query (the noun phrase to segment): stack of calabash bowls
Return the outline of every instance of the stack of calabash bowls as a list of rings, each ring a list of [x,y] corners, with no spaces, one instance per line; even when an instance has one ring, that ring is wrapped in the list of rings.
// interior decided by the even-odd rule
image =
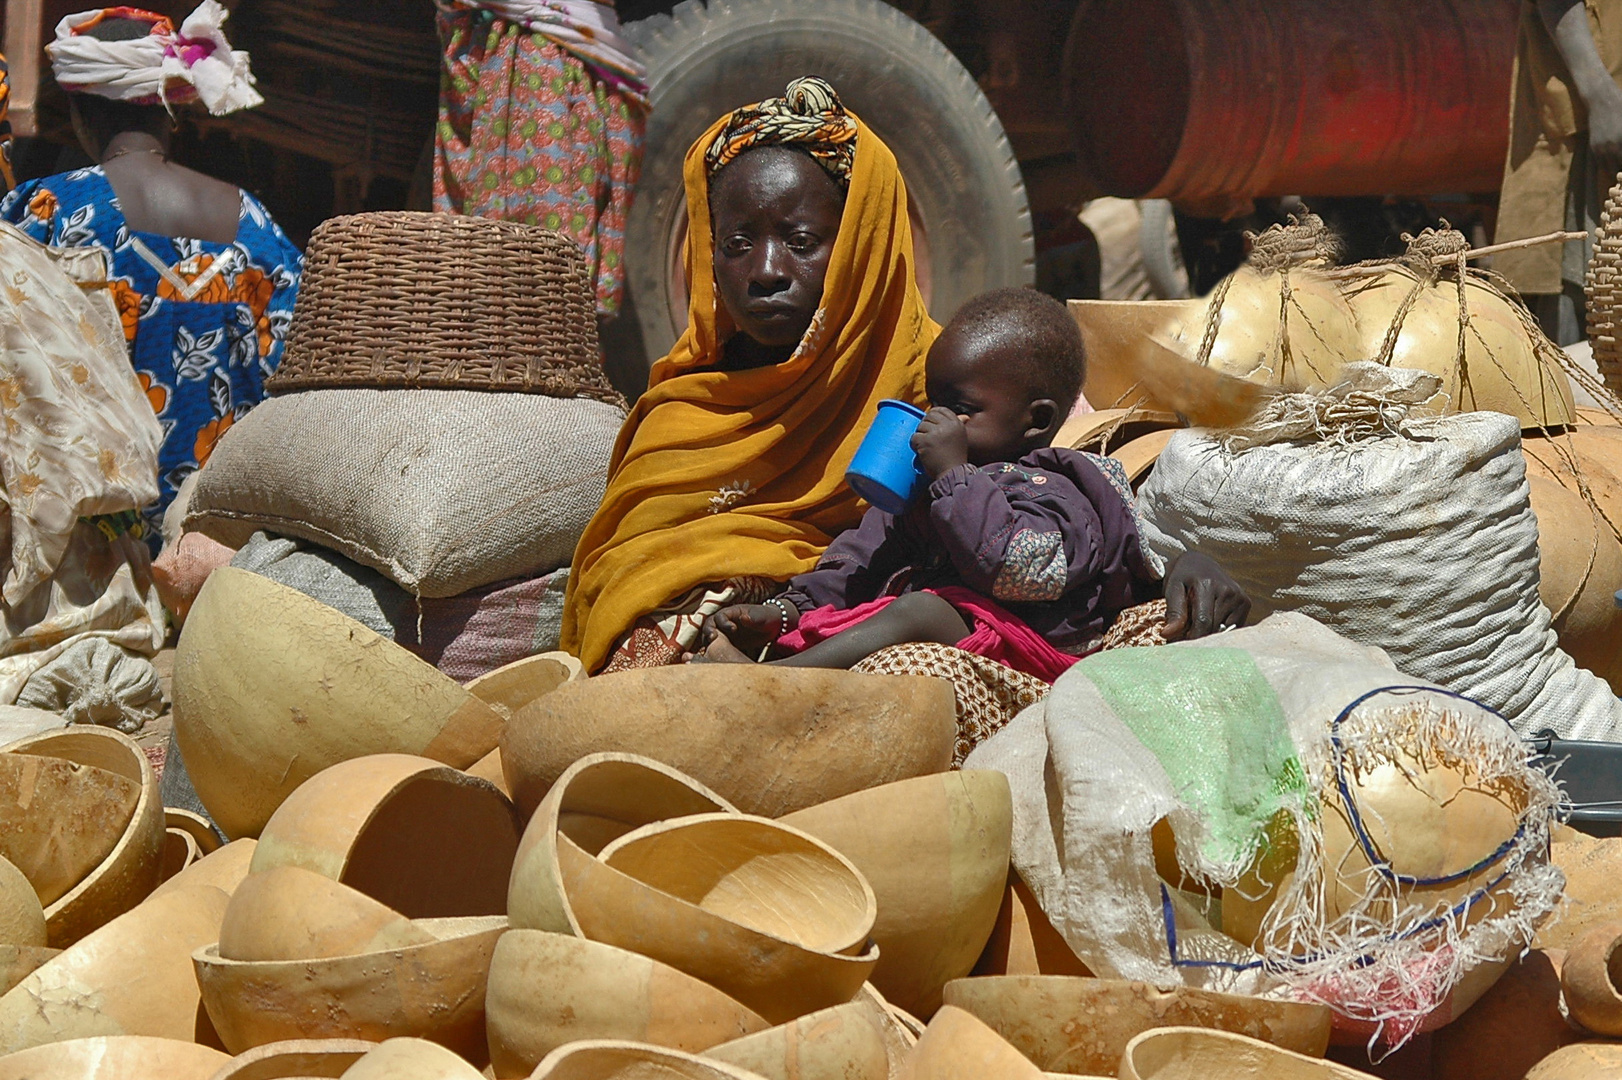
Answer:
[[[956,730],[951,687],[935,679],[700,665],[587,678],[570,657],[535,656],[460,687],[361,625],[265,579],[224,569],[210,579],[183,634],[175,691],[181,751],[212,820],[160,807],[144,756],[122,735],[79,728],[0,751],[0,962],[14,985],[0,999],[0,1079],[99,1080],[133,1075],[229,1080],[316,1076],[406,1079],[688,1077],[710,1080],[872,1080],[1107,1075],[1240,1077],[1240,1063],[1300,1078],[1348,1075],[1321,1061],[1330,1028],[1327,1008],[1091,977],[1008,867],[1014,809],[1001,773],[948,770]],[[70,816],[28,813],[44,793]]]

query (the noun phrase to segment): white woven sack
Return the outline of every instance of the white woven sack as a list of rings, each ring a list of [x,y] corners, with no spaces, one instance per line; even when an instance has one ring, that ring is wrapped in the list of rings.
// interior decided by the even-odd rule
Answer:
[[[1139,495],[1149,549],[1167,559],[1193,548],[1217,560],[1251,594],[1257,618],[1276,610],[1302,612],[1360,643],[1384,649],[1403,671],[1476,699],[1509,719],[1523,735],[1550,728],[1563,738],[1622,741],[1622,706],[1604,681],[1576,665],[1558,646],[1549,613],[1539,597],[1538,526],[1530,504],[1517,420],[1503,414],[1481,412],[1405,419],[1398,434],[1356,441],[1281,442],[1232,452],[1206,432],[1184,430],[1173,436]]]
[[[540,575],[570,563],[575,544],[602,499],[612,447],[625,414],[616,407],[593,400],[505,392],[390,389],[321,389],[270,398],[232,426],[202,470],[186,520],[187,529],[236,523],[321,544],[379,572],[419,596],[447,598],[502,579]]]

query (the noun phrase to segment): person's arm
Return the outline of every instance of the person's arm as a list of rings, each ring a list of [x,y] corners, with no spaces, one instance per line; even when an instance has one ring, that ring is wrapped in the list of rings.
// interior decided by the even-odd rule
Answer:
[[[1538,0],[1539,13],[1572,77],[1573,83],[1588,112],[1589,151],[1596,163],[1613,176],[1622,166],[1622,91],[1603,61],[1592,35],[1585,4],[1580,0]]]
[[[959,574],[970,588],[1004,603],[1052,602],[1099,573],[1103,525],[1092,502],[1066,478],[1054,473],[1041,473],[1041,495],[1026,495],[1017,487],[1005,487],[997,478],[969,465],[960,465],[940,475],[930,486],[930,514],[935,530]]]
[[[960,576],[971,589],[1003,602],[1039,602],[1057,600],[1074,585],[1097,574],[1102,524],[1092,502],[1066,478],[1052,473],[1043,473],[1040,493],[1027,496],[1006,489],[993,476],[968,463],[968,443],[965,425],[951,411],[937,406],[927,412],[911,442],[920,468],[930,480],[925,496],[930,500],[929,515],[936,534]]]
[[[802,614],[830,604],[844,610],[875,598],[889,578],[905,564],[905,545],[896,520],[876,509],[870,509],[857,527],[838,535],[825,551],[816,568],[791,580],[786,591],[769,603],[731,605],[710,616],[701,632],[701,643],[707,648],[717,635],[724,636],[735,648],[752,657],[778,638],[797,629]]]
[[[825,551],[814,569],[793,579],[782,597],[802,613],[828,605],[848,609],[875,599],[888,581],[906,563],[906,547],[898,519],[871,507],[858,526],[839,535]]]

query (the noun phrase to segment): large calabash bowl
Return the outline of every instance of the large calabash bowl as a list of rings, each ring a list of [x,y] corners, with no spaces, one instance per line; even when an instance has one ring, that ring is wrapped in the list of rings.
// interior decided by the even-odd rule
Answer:
[[[255,873],[281,866],[298,866],[343,883],[412,918],[504,914],[508,880],[522,830],[511,803],[493,784],[426,758],[400,754],[380,754],[346,761],[325,769],[295,790],[265,824],[250,866]]]
[[[42,895],[50,945],[60,948],[69,945],[139,904],[160,882],[165,835],[164,812],[152,766],[137,743],[114,730],[91,726],[78,726],[22,739],[0,750],[0,784],[16,801],[0,809],[1,850],[17,845],[19,866]]]
[[[877,918],[872,934],[881,954],[871,980],[887,1000],[915,1015],[928,1018],[939,1005],[943,986],[970,973],[993,931],[1007,880],[1012,832],[1012,807],[1007,778],[996,771],[968,770],[906,780],[846,796],[779,819],[826,843],[849,859],[868,880],[877,898]]]
[[[231,1058],[226,1066],[212,1076],[210,1080],[316,1080],[320,1078],[337,1078],[379,1046],[371,1041],[354,1039],[293,1039],[259,1046]]]
[[[255,836],[285,798],[321,769],[352,758],[391,752],[425,756],[457,768],[470,766],[494,748],[504,719],[495,709],[407,650],[319,601],[249,571],[225,566],[211,574],[190,613],[176,651],[173,684],[175,735],[194,786],[211,817],[229,837]]]
[[[980,1080],[991,1076],[1001,1080],[1041,1080],[1044,1075],[1031,1061],[984,1023],[965,1011],[946,1004],[936,1013],[901,1069],[900,1080]]]
[[[865,947],[877,910],[871,887],[848,860],[806,834],[764,818],[718,812],[654,823],[618,838],[593,857],[560,835],[557,847],[565,896],[583,935],[653,957],[712,984],[776,1024],[855,998],[880,955],[877,946]]]
[[[621,672],[564,684],[517,711],[502,734],[501,758],[509,789],[523,812],[531,813],[565,770],[581,757],[602,751],[651,756],[695,779],[747,813],[775,817],[881,784],[948,769],[956,733],[955,697],[949,682],[925,677],[854,674],[850,672],[751,665],[694,665]]]
[[[160,1077],[164,1080],[209,1080],[230,1061],[229,1056],[209,1047],[175,1039],[141,1036],[102,1036],[49,1043],[0,1057],[0,1080],[128,1080]]]
[[[1174,1026],[1201,1027],[1237,1032],[1311,1057],[1323,1057],[1330,1040],[1331,1010],[1325,1005],[1272,1000],[1189,988],[1161,990],[1143,982],[1068,976],[1028,975],[967,978],[947,984],[945,1001],[978,1017],[1039,1067],[1051,1072],[1107,1075],[1116,1068],[1129,1041],[1151,1028]]]
[[[485,988],[491,955],[508,922],[502,916],[418,920],[416,925],[434,937],[431,943],[358,955],[293,961],[244,962],[223,959],[212,943],[193,953],[197,981],[207,1013],[227,1050],[237,1054],[262,1044],[294,1038],[360,1038],[378,1041],[398,1036],[427,1037],[481,1064],[485,1054]]]
[[[492,960],[486,999],[487,1024],[491,1061],[498,1078],[527,1077],[545,1056],[566,1043],[589,1039],[629,1039],[695,1053],[767,1029],[767,1022],[758,1014],[708,984],[648,957],[576,936],[514,928],[500,938]]]
[[[1117,1068],[1119,1080],[1251,1080],[1262,1076],[1272,1080],[1367,1080],[1368,1074],[1324,1060],[1298,1054],[1243,1035],[1209,1029],[1170,1026],[1144,1032],[1129,1043]]]
[[[881,1006],[865,996],[852,1002],[815,1012],[788,1023],[711,1048],[700,1056],[737,1066],[771,1080],[887,1080],[891,1068],[885,1029],[889,1021]]]
[[[40,966],[0,998],[0,1053],[11,1053],[44,1043],[99,1036],[138,1035],[193,1041],[198,1035],[198,989],[190,958],[192,951],[217,939],[228,896],[209,884],[165,890],[91,933]]]
[[[593,1040],[572,1043],[555,1051],[542,1062],[531,1076],[531,1080],[678,1080],[762,1080],[758,1075],[728,1064],[653,1045],[626,1041]]]

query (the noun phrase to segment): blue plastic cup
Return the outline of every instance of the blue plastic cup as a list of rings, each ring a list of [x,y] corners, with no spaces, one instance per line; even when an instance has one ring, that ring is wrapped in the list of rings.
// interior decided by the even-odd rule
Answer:
[[[923,478],[910,443],[925,414],[919,408],[899,400],[885,399],[880,401],[876,417],[865,436],[845,476],[847,484],[863,499],[886,513],[899,514],[904,511],[919,488]]]

